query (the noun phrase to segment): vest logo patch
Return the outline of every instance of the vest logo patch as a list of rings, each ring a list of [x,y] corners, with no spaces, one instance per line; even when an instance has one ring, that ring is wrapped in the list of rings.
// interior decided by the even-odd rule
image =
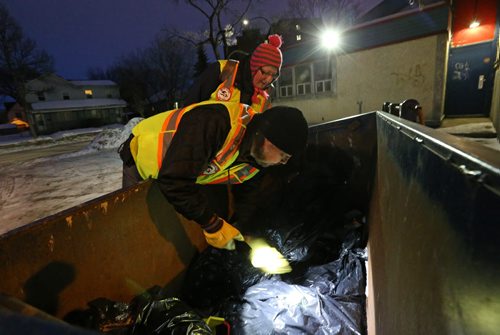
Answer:
[[[212,163],[211,162],[203,173],[204,175],[208,175],[215,174],[217,171],[217,167]]]
[[[224,88],[220,88],[217,92],[217,99],[222,101],[226,101],[230,100],[231,96],[231,92],[230,92],[229,88],[223,87]]]

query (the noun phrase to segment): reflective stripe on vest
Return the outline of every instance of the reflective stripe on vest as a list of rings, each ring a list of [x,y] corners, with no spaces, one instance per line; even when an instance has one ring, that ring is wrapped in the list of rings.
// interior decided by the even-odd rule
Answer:
[[[219,60],[220,72],[221,73],[220,77],[222,82],[210,96],[210,100],[217,101],[226,101],[238,103],[240,102],[241,93],[239,89],[234,86],[234,84],[239,64],[239,62],[235,60]],[[257,94],[258,103],[252,102],[251,108],[257,113],[261,113],[270,107],[270,103],[269,99],[261,94]]]
[[[185,113],[200,105],[213,104],[212,100],[192,105],[185,108],[164,112],[142,121],[133,129],[133,133],[137,140],[138,146],[136,164],[142,178],[157,178],[160,169],[171,142],[176,132],[179,123]],[[222,147],[210,163],[207,169],[199,175],[196,182],[200,184],[231,183],[240,183],[254,176],[259,170],[247,164],[240,164],[229,169],[239,155],[239,146],[243,138],[248,123],[256,113],[246,105],[240,104],[218,102],[226,106],[230,115],[231,128]]]

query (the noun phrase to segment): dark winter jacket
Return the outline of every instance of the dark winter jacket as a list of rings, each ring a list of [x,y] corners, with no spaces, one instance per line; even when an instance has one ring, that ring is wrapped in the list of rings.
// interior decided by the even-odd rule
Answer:
[[[158,186],[171,204],[186,218],[194,220],[202,225],[206,224],[215,213],[210,206],[205,193],[201,191],[202,185],[197,184],[196,180],[200,173],[215,156],[222,146],[230,130],[230,118],[225,107],[221,104],[211,104],[198,107],[185,114],[178,125],[176,134],[173,138],[157,177]],[[250,149],[254,125],[250,122],[240,147],[239,156],[233,165],[245,162],[260,168],[250,154]]]
[[[187,106],[191,104],[207,100],[209,100],[211,95],[222,82],[220,75],[221,74],[219,62],[215,62],[210,64],[195,82],[187,93],[183,102],[183,106]],[[248,105],[252,105],[252,98],[254,90],[250,68],[249,56],[240,61],[235,81],[235,85],[241,92],[240,102]]]

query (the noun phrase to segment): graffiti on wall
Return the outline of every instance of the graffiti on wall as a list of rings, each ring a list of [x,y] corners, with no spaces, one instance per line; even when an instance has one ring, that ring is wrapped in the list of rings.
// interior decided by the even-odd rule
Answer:
[[[468,60],[464,62],[458,62],[454,63],[453,67],[452,80],[464,81],[468,79],[469,77],[470,68]]]
[[[397,86],[405,86],[409,85],[415,88],[423,86],[426,80],[426,78],[423,72],[423,65],[417,63],[416,65],[409,67],[408,71],[404,72],[392,72],[391,75],[395,80]]]

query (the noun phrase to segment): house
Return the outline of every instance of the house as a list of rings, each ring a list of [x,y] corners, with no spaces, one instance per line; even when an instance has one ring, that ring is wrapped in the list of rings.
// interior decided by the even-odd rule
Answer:
[[[28,114],[31,118],[30,126],[35,127],[36,134],[45,134],[57,131],[79,128],[93,127],[122,122],[124,109],[127,103],[120,98],[119,89],[115,82],[108,80],[76,81],[67,80],[54,74],[42,76],[27,83],[27,90],[26,99],[28,110]]]
[[[314,39],[301,37],[303,41],[284,41],[283,50],[284,63],[273,93],[273,105],[289,105],[302,109],[310,123],[318,123],[381,109],[385,101],[400,102],[410,98],[417,99],[423,107],[427,126],[439,126],[443,117],[470,116],[477,115],[490,117],[499,130],[500,126],[500,78],[494,74],[498,71],[498,33],[499,29],[498,4],[495,0],[475,0],[435,1],[414,1],[412,6],[407,2],[403,8],[396,6],[397,1],[387,0],[366,14],[373,20],[360,23],[342,32],[342,43],[336,51],[330,51],[324,48]],[[377,15],[384,13],[384,3],[397,12],[381,17]],[[476,17],[480,23],[480,27],[470,28],[469,23]],[[300,35],[289,31],[286,36]]]

